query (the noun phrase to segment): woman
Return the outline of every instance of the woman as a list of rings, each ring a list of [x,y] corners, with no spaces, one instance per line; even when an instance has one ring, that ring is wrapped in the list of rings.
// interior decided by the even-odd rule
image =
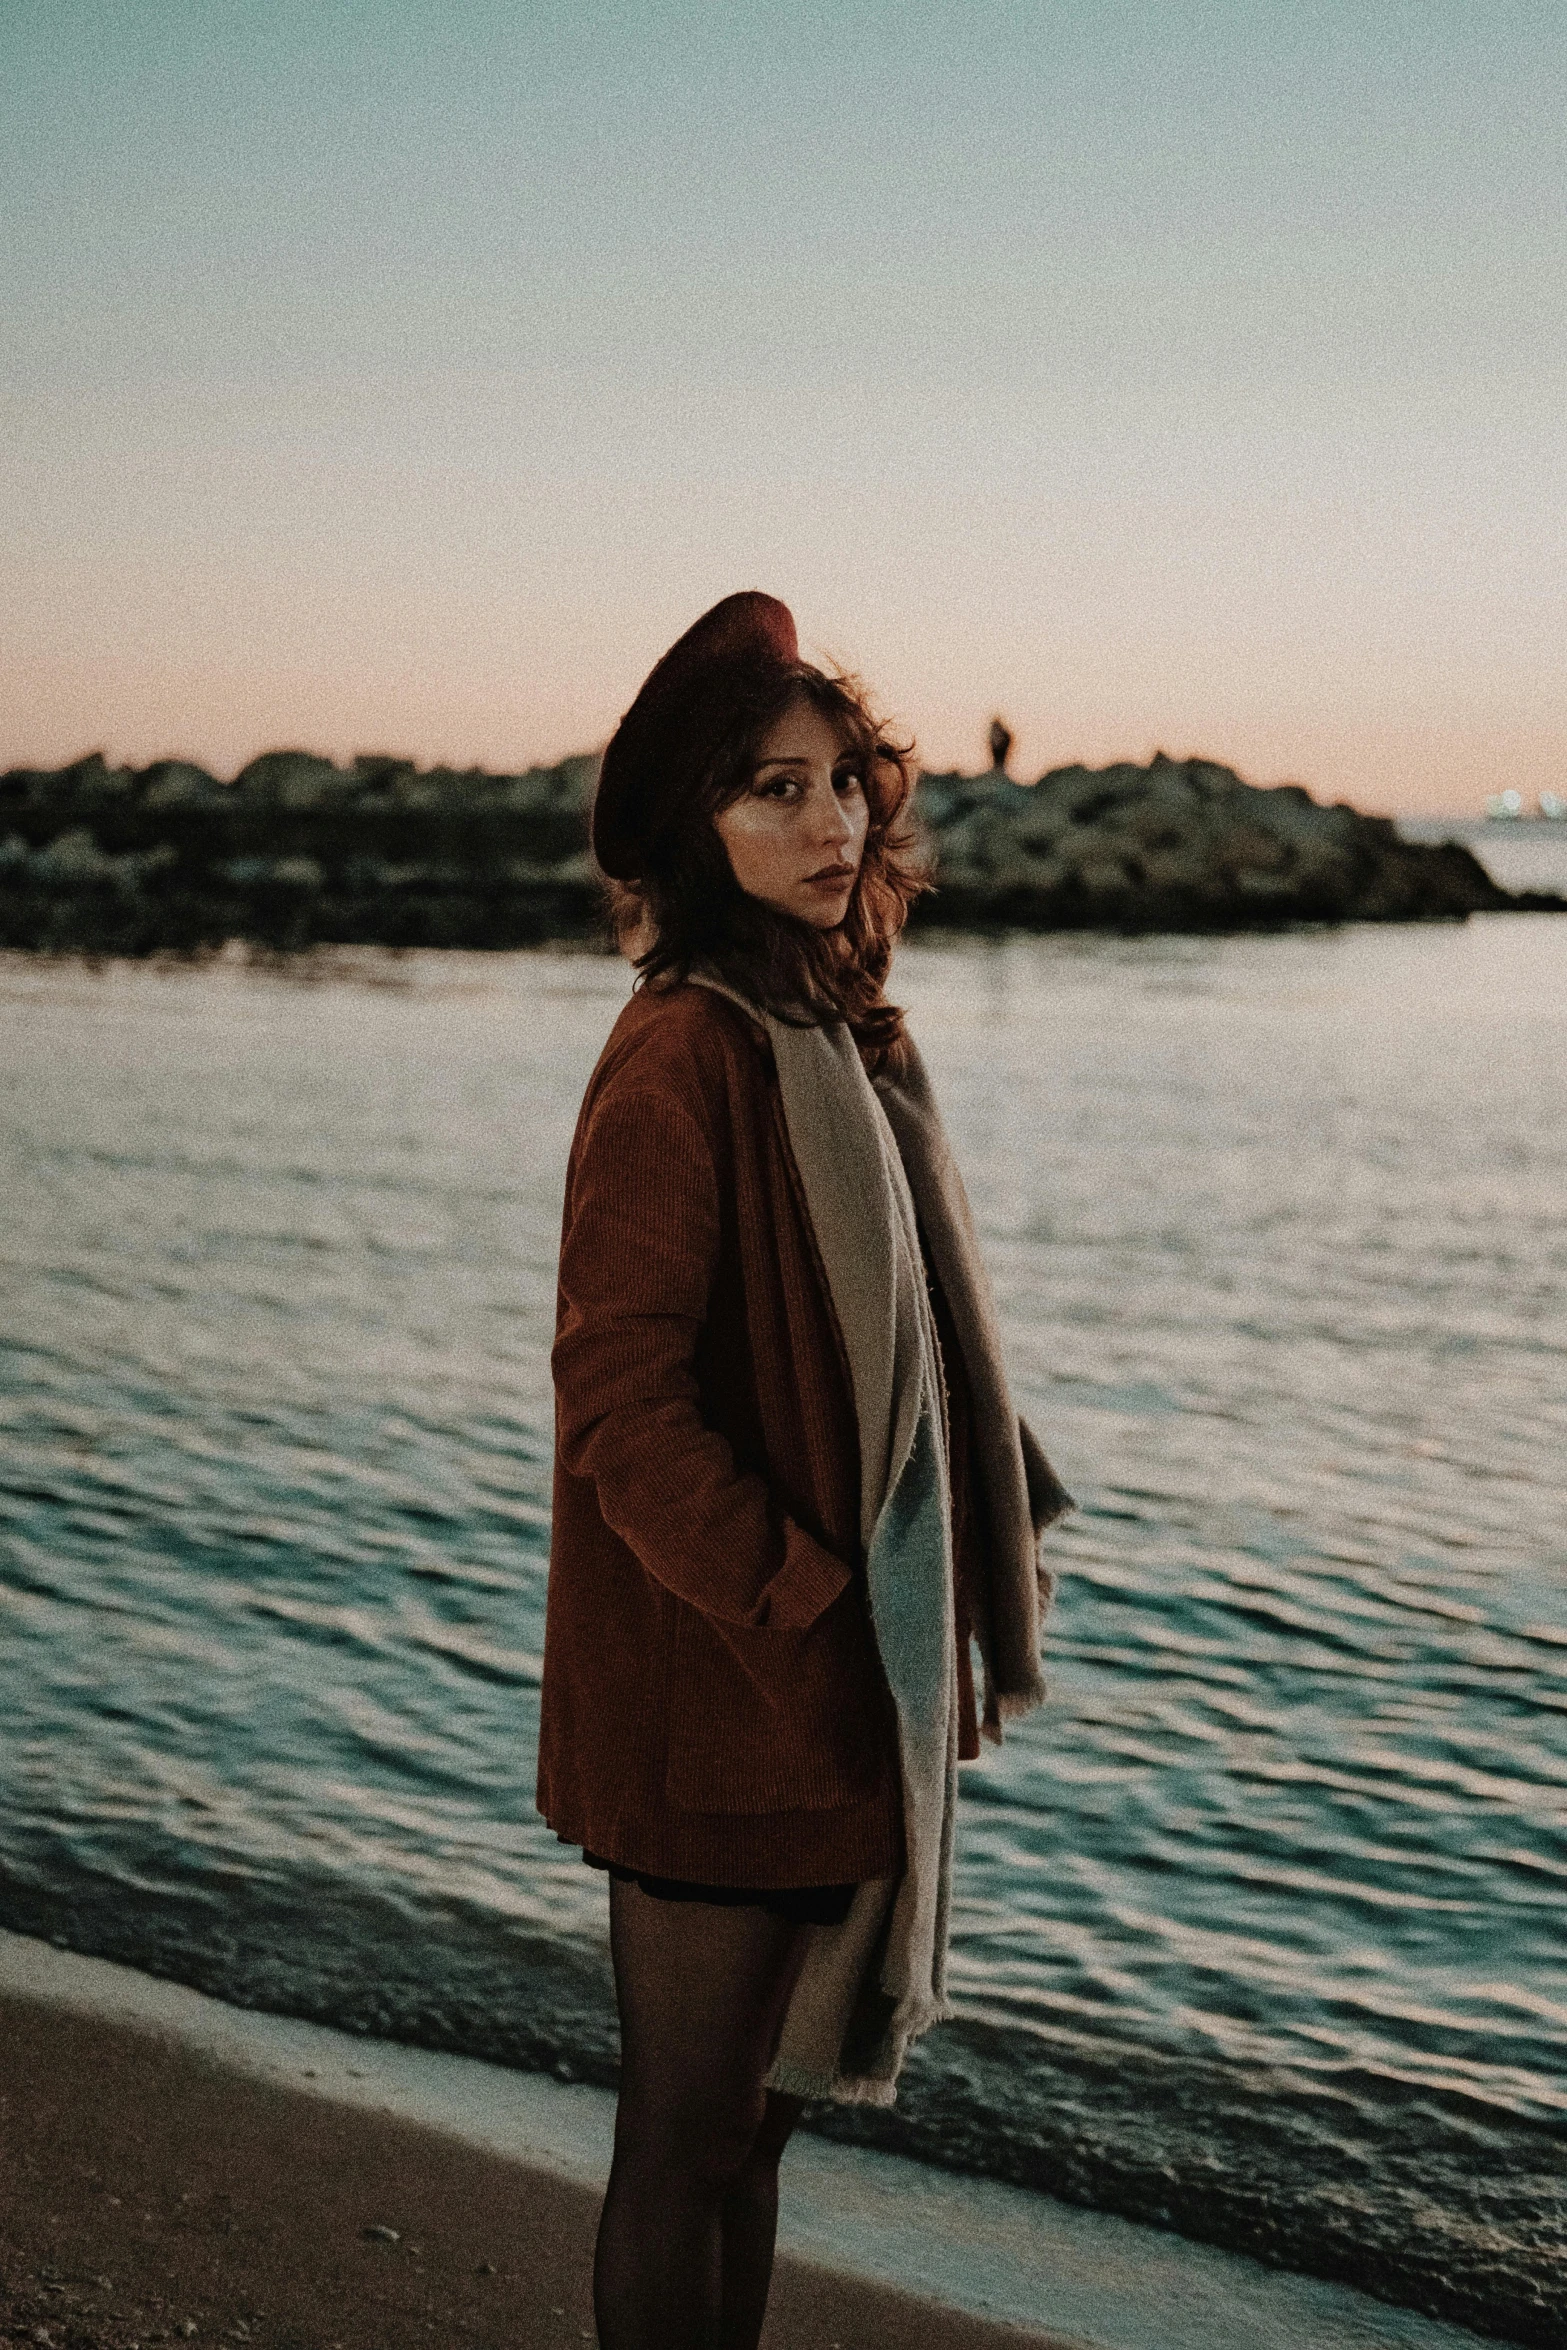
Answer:
[[[910,772],[849,683],[802,664],[786,607],[751,593],[724,600],[663,656],[607,748],[592,833],[642,976],[589,1082],[567,1175],[556,1352],[557,1454],[538,1799],[554,1830],[607,1870],[623,2060],[614,2159],[597,2246],[595,2301],[605,2350],[752,2349],[762,2325],[772,2258],[779,2155],[808,2094],[889,2101],[908,2042],[943,2014],[956,1757],[979,1752],[970,1635],[982,1650],[986,1729],[1039,1700],[1037,1536],[1067,1499],[1011,1407],[968,1210],[917,1055],[883,989],[894,939],[921,881],[906,817]]]

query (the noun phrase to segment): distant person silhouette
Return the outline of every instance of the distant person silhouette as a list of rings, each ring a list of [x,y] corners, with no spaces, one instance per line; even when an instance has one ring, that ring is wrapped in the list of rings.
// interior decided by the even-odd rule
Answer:
[[[988,738],[993,770],[1001,775],[1006,772],[1008,758],[1014,738],[1004,721],[999,716],[992,719],[989,729]]]

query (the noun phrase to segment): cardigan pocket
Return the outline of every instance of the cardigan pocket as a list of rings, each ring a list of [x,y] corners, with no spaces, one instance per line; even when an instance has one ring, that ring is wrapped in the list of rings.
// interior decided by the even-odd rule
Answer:
[[[754,1630],[718,1624],[678,1599],[668,1658],[666,1795],[681,1809],[713,1813],[748,1814],[832,1808],[866,1802],[876,1791],[894,1751],[886,1694],[860,1587],[856,1581],[806,1631]]]

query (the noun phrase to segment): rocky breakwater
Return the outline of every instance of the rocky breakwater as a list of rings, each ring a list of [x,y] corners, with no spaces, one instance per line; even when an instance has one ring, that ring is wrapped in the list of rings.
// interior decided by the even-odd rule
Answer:
[[[603,940],[598,886],[587,844],[587,813],[597,762],[587,754],[511,776],[366,755],[343,767],[301,751],[260,756],[228,783],[183,760],[122,769],[94,755],[57,771],[19,769],[0,776],[0,946],[93,954],[202,951],[236,938],[276,952],[334,943],[416,947],[513,948],[556,939]],[[1220,765],[1156,757],[1148,767],[1061,768],[1025,789],[1001,774],[922,776],[915,802],[932,847],[937,890],[915,909],[919,921],[952,926],[1153,930],[1252,928],[1303,920],[1394,920],[1529,908],[1567,911],[1560,897],[1508,895],[1462,846],[1406,844],[1388,821],[1317,803],[1296,786],[1259,791]]]
[[[1344,804],[1322,805],[1300,786],[1254,787],[1224,766],[1200,759],[1173,760],[1159,752],[1147,766],[1064,767],[1025,787],[1003,775],[927,774],[920,781],[917,804],[934,853],[938,889],[918,910],[923,921],[949,925],[1180,931],[1270,927],[1292,922],[1461,918],[1476,911],[1567,910],[1567,899],[1539,893],[1511,894],[1499,887],[1463,845],[1406,843],[1390,820],[1366,816]]]
[[[417,769],[412,761],[367,755],[342,768],[305,752],[283,751],[258,757],[228,784],[187,762],[166,760],[140,770],[108,766],[97,754],[59,771],[15,770],[0,777],[0,945],[91,953],[193,952],[237,937],[279,951],[326,942],[504,948],[593,933],[599,892],[587,850],[585,808],[597,762],[586,756],[509,777],[477,770]]]

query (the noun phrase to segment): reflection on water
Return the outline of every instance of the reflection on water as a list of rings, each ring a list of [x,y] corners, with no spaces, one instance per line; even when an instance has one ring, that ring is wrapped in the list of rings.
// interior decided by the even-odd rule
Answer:
[[[955,1981],[970,2024],[930,2043],[903,2121],[936,2159],[988,2162],[1256,2244],[1263,2205],[1283,2256],[1352,2271],[1411,2298],[1474,2291],[1524,2339],[1542,2284],[1539,2133],[1567,2115],[1567,1547],[1560,1493],[1567,1448],[1567,926],[1532,917],[1255,939],[922,944],[897,970],[975,1194],[1022,1399],[1083,1507],[1058,1533],[1051,1706],[966,1777]],[[600,1880],[552,1843],[530,1810],[548,1503],[548,1348],[561,1171],[582,1084],[625,987],[620,967],[589,956],[339,958],[314,985],[224,964],[201,973],[0,964],[0,1622],[0,1915],[265,2001],[533,2059],[603,2043]],[[1205,2149],[1240,2131],[1249,2178],[1189,2200]],[[982,2108],[982,2074],[1009,2066],[1007,2128]]]

